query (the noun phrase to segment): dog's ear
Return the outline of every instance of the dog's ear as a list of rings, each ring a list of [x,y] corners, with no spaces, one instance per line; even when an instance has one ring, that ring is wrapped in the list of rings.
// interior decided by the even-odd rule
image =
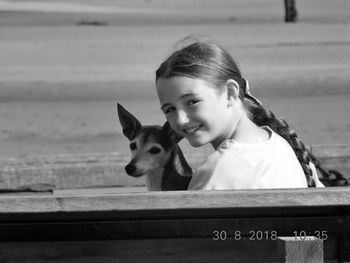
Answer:
[[[136,134],[141,128],[142,126],[140,122],[129,112],[122,106],[118,103],[117,102],[118,110],[118,114],[121,126],[122,126],[123,130],[123,134],[130,140],[134,139],[134,138]]]
[[[184,137],[178,134],[173,130],[168,122],[168,121],[162,126],[164,127],[162,127],[164,131],[168,134],[175,143],[176,144],[181,141]]]

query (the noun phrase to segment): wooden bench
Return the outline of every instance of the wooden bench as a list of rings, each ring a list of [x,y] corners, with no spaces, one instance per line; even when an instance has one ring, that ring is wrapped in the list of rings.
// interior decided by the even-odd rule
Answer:
[[[136,179],[126,175],[124,167],[129,161],[130,156],[117,153],[99,153],[95,154],[73,154],[46,156],[26,156],[19,158],[8,158],[0,159],[0,189],[11,189],[25,185],[38,184],[48,184],[52,185],[57,189],[86,188],[89,187],[135,187],[144,186],[145,182],[143,179]],[[337,169],[346,176],[350,176],[350,145],[321,145],[311,147],[313,153],[322,160],[327,167]],[[186,155],[186,158],[193,167],[197,166],[204,160],[205,156],[200,153],[198,154]]]
[[[28,192],[18,193],[9,191],[0,195],[0,262],[214,262],[324,262],[350,262],[350,187],[336,187],[321,189],[294,189],[209,191],[145,192],[142,183],[132,178],[127,177],[122,169],[129,158],[114,154],[99,154],[95,155],[71,155],[17,158],[0,160],[0,188],[16,190],[21,185],[42,183],[56,186],[52,192]],[[350,175],[350,146],[323,147],[313,147],[314,153],[321,158],[329,167],[338,169],[345,175]],[[195,163],[199,156],[190,156],[188,159]]]

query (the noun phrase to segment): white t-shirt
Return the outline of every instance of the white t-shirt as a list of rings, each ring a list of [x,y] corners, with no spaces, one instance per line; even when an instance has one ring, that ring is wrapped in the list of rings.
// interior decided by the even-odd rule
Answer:
[[[270,134],[270,138],[266,141],[257,143],[243,143],[228,139],[222,142],[216,150],[207,159],[201,166],[197,168],[189,185],[189,190],[217,190],[240,189],[286,188],[306,188],[307,184],[306,177],[300,164],[293,150],[287,141],[267,127],[264,127]],[[324,187],[317,177],[316,169],[312,163],[310,164],[317,187]]]

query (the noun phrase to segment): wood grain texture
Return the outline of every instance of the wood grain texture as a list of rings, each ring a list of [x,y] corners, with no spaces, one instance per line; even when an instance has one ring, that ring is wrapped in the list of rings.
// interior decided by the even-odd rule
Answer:
[[[199,239],[195,238],[192,239],[165,239],[143,240],[127,240],[91,241],[93,240],[80,241],[52,242],[0,243],[0,262],[5,263],[12,263],[24,262],[28,263],[49,262],[60,262],[71,263],[82,262],[93,263],[107,262],[130,263],[157,262],[161,263],[172,262],[187,263],[218,262],[238,262],[242,263],[257,262],[256,259],[259,258],[259,262],[271,262],[275,260],[276,256],[276,243],[267,241],[261,242],[243,241],[239,242],[233,241],[214,241],[208,238]]]
[[[323,246],[323,241],[315,237],[311,236],[306,236],[302,238],[298,237],[279,237],[277,242],[278,252],[279,263],[324,263]]]
[[[201,209],[210,210],[229,210],[256,209],[256,211],[266,208],[278,208],[282,209],[293,208],[308,208],[303,212],[308,213],[312,208],[316,208],[320,210],[341,207],[346,208],[350,207],[350,188],[346,187],[333,187],[331,188],[281,189],[237,190],[209,191],[178,191],[156,192],[124,193],[112,193],[104,194],[92,193],[84,195],[81,192],[76,195],[51,194],[37,196],[33,195],[23,196],[0,196],[0,213],[18,213],[61,212],[118,211],[163,211],[173,210],[185,212],[192,209],[200,211]]]
[[[213,231],[225,231],[231,233],[238,230],[244,238],[249,238],[252,232],[263,231],[277,231],[279,237],[292,235],[294,231],[308,231],[307,235],[313,235],[318,231],[326,231],[328,236],[324,243],[324,257],[328,260],[350,260],[348,251],[350,230],[350,188],[345,187],[323,188],[210,191],[149,192],[132,178],[124,176],[123,166],[129,159],[115,153],[107,154],[45,156],[0,160],[0,188],[23,186],[25,184],[46,183],[53,184],[58,188],[51,193],[0,194],[0,262],[144,262],[145,257],[153,262],[201,262],[205,261],[238,262],[266,262],[277,261],[278,250],[276,241],[268,240],[212,241]],[[346,146],[313,148],[313,152],[318,151],[325,162],[348,170],[350,149]],[[303,246],[301,250],[305,249],[307,255],[316,250],[313,245]],[[286,242],[285,247],[291,245],[290,251],[296,255],[295,249],[298,245]],[[192,156],[195,160],[200,160],[200,156]],[[117,186],[112,189],[106,186]]]
[[[0,254],[4,262],[72,262],[76,260],[86,262],[130,262],[136,255],[138,261],[141,256],[132,249],[134,244],[140,244],[135,248],[143,252],[154,262],[167,262],[171,254],[176,262],[201,262],[211,250],[209,258],[217,258],[224,255],[222,262],[249,262],[258,255],[261,262],[277,255],[272,248],[277,244],[269,244],[269,248],[262,246],[266,243],[262,239],[252,243],[242,240],[231,247],[229,242],[210,243],[214,231],[226,231],[231,234],[235,231],[240,231],[241,235],[249,238],[252,231],[277,231],[278,235],[291,235],[295,231],[327,231],[328,237],[325,241],[325,256],[329,259],[340,259],[349,260],[348,255],[344,252],[349,245],[348,239],[342,237],[350,234],[350,188],[336,187],[321,189],[292,189],[221,191],[204,191],[119,193],[112,189],[91,189],[85,192],[81,188],[74,194],[74,190],[62,190],[49,194],[18,196],[0,196]],[[256,252],[257,245],[261,253],[269,252],[264,256]],[[193,249],[187,250],[182,247],[192,245]],[[70,248],[74,251],[69,255]]]
[[[209,238],[170,239],[112,240],[99,240],[32,242],[0,242],[0,262],[5,263],[17,263],[21,262],[32,263],[49,262],[54,263],[63,262],[68,263],[85,262],[89,263],[102,262],[106,263],[111,262],[115,263],[132,262],[196,262],[200,263],[205,262],[228,262],[232,263],[271,262],[277,262],[279,254],[276,241],[234,241],[230,240],[222,241],[215,241]],[[336,259],[337,245],[336,240],[332,239],[329,243],[325,243],[325,262],[338,262]]]
[[[114,186],[127,187],[144,186],[145,182],[144,178],[136,179],[126,175],[124,167],[129,161],[129,156],[125,156],[118,153],[92,153],[90,154],[80,154],[41,156],[28,156],[20,158],[14,158],[0,159],[0,188],[14,188],[30,184],[49,184],[54,185],[56,189],[99,187],[109,187]],[[312,152],[322,160],[327,167],[337,169],[346,176],[350,178],[350,145],[320,145],[311,147]],[[186,155],[186,159],[195,167],[199,165],[207,157],[202,154],[195,154],[193,155]]]
[[[308,235],[317,235],[328,241],[329,236],[340,235],[349,235],[350,220],[346,218],[337,216],[301,217],[289,217],[281,215],[278,217],[258,217],[254,218],[248,217],[231,216],[231,218],[223,219],[208,219],[204,218],[196,219],[147,219],[121,220],[104,214],[103,217],[80,216],[66,218],[62,218],[58,215],[49,217],[46,215],[36,218],[23,217],[17,220],[3,221],[0,224],[0,228],[1,232],[0,241],[23,241],[64,240],[99,240],[122,239],[147,239],[170,238],[189,238],[202,237],[212,238],[219,233],[229,236],[234,236],[236,232],[241,236],[248,240],[263,240],[270,239],[277,236],[295,236],[295,230],[299,233],[303,231]],[[320,235],[321,231],[327,235]]]

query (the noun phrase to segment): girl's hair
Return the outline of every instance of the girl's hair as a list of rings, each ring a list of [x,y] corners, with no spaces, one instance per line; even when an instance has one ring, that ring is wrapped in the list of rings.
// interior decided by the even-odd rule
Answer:
[[[208,83],[217,88],[223,87],[227,80],[230,79],[237,81],[240,87],[239,97],[247,110],[248,116],[256,125],[261,126],[267,125],[275,132],[285,139],[292,147],[299,161],[306,176],[307,182],[309,187],[314,187],[315,183],[310,165],[311,160],[322,174],[322,182],[328,185],[345,185],[349,183],[338,171],[329,171],[325,169],[317,158],[306,149],[305,145],[298,137],[295,131],[290,128],[285,120],[276,117],[273,112],[264,106],[249,93],[247,81],[243,78],[237,65],[229,53],[223,48],[216,44],[208,42],[195,41],[181,49],[176,51],[165,60],[156,71],[156,82],[159,78],[184,77],[195,78],[204,80]]]

